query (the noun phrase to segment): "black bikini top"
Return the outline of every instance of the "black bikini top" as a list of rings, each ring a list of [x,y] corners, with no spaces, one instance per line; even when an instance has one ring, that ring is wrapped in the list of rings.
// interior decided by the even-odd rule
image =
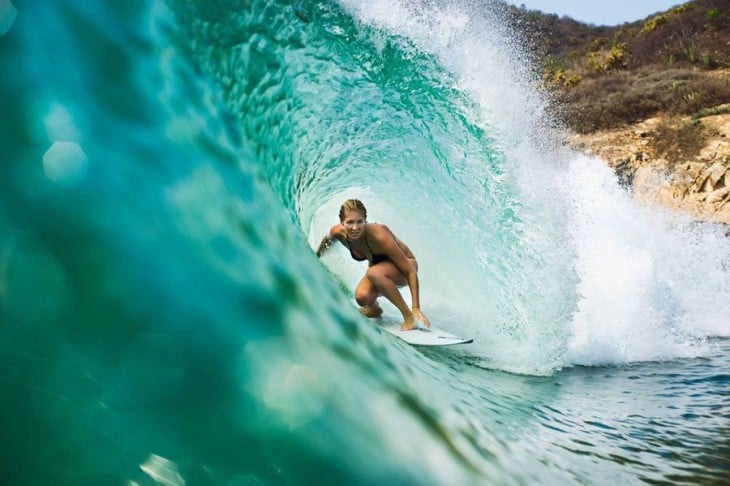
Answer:
[[[375,254],[370,247],[367,238],[367,234],[365,228],[363,230],[363,236],[365,240],[366,245],[368,249],[372,255],[372,260],[371,265],[374,265],[384,261],[388,261],[389,259],[387,255],[383,254]],[[349,236],[348,238],[346,234],[347,246],[350,252],[352,258],[357,261],[364,261],[369,259],[366,257],[359,257],[354,254],[350,243]]]

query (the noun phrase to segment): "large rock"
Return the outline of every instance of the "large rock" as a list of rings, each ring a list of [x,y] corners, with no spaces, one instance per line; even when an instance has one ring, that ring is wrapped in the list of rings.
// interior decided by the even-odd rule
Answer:
[[[643,201],[655,202],[674,209],[688,213],[698,220],[720,222],[730,225],[730,114],[702,117],[705,137],[704,144],[696,153],[671,153],[671,160],[657,156],[654,140],[658,138],[657,131],[660,126],[688,124],[693,122],[688,118],[675,118],[657,117],[649,119],[628,128],[603,131],[585,135],[571,135],[569,141],[571,146],[588,154],[598,156],[616,171],[620,181],[631,188],[635,196]]]

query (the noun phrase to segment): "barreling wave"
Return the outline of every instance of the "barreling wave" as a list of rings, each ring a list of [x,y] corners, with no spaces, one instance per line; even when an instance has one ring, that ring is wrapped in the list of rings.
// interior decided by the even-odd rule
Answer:
[[[476,79],[467,79],[443,64],[444,52],[430,52],[424,43],[444,20],[432,15],[424,21],[407,16],[409,11],[396,12],[406,25],[424,27],[415,36],[366,22],[368,15],[356,11],[354,17],[338,6],[293,4],[258,9],[255,3],[228,16],[209,6],[194,9],[182,4],[175,10],[198,63],[221,87],[226,104],[241,119],[242,137],[255,153],[263,176],[313,243],[337,214],[337,206],[345,197],[360,196],[370,208],[371,219],[385,221],[412,246],[421,261],[424,297],[436,322],[458,332],[481,335],[482,354],[496,360],[497,367],[528,373],[547,373],[561,366],[566,340],[562,334],[575,301],[568,263],[562,256],[545,258],[545,253],[556,254],[566,221],[556,210],[551,217],[555,230],[527,207],[520,194],[521,168],[510,167],[503,145],[524,145],[521,132],[489,122],[490,107],[473,95]],[[510,70],[495,62],[494,85],[499,87],[481,95],[500,99],[502,112],[491,112],[494,118],[507,113],[521,91],[504,78]],[[495,52],[502,46],[489,39],[451,39],[455,34],[439,32],[454,52],[465,43],[486,40]],[[340,262],[332,268],[341,281],[349,282],[356,270]],[[521,351],[495,356],[493,350],[516,344]],[[524,119],[537,125],[535,114]],[[375,4],[373,11],[388,11]]]
[[[11,99],[2,133],[10,162],[2,170],[3,211],[0,215],[0,296],[3,314],[1,361],[10,398],[3,403],[4,457],[18,458],[5,477],[64,480],[150,477],[173,485],[188,477],[216,483],[239,481],[308,482],[326,476],[333,482],[467,482],[499,474],[503,467],[493,460],[509,452],[505,438],[520,432],[509,425],[529,416],[529,390],[496,374],[485,375],[477,388],[452,366],[382,335],[355,312],[349,293],[362,270],[337,251],[318,262],[310,248],[334,220],[342,199],[359,196],[368,206],[370,219],[387,223],[419,257],[423,307],[437,326],[476,338],[474,346],[444,354],[442,359],[528,375],[548,375],[573,364],[616,364],[708,354],[707,336],[729,335],[721,303],[728,299],[728,249],[720,231],[635,205],[600,162],[564,150],[522,54],[488,3],[434,2],[152,1],[144,5],[98,6],[40,1],[34,13],[21,11],[0,51],[14,71],[2,80],[2,93]],[[18,423],[40,423],[46,469],[28,467],[38,445]],[[531,475],[513,464],[509,474],[527,481]],[[482,426],[496,417],[515,417],[505,425]]]
[[[633,208],[611,174],[599,164],[564,150],[545,110],[546,99],[534,88],[528,62],[513,62],[524,57],[494,8],[469,2],[342,2],[338,4],[283,4],[276,8],[254,4],[231,15],[179,8],[178,14],[200,66],[222,86],[226,103],[240,119],[246,144],[254,149],[264,177],[313,244],[334,219],[340,201],[355,195],[365,200],[374,219],[387,222],[412,245],[423,265],[424,295],[437,322],[456,331],[481,337],[477,352],[504,370],[543,374],[570,364],[618,363],[702,354],[702,338],[726,332],[722,317],[712,309],[727,293],[726,268],[708,263],[699,293],[694,284],[678,283],[684,262],[697,261],[698,245],[715,256],[702,261],[727,261],[721,234],[714,228],[703,227],[686,236],[688,224],[652,209]],[[340,256],[328,266],[351,289],[359,271]],[[624,230],[643,226],[646,231],[634,239]],[[647,348],[639,336],[649,332],[655,344]],[[609,246],[595,252],[596,239]],[[661,243],[647,236],[664,234]],[[610,219],[599,225],[598,216]]]

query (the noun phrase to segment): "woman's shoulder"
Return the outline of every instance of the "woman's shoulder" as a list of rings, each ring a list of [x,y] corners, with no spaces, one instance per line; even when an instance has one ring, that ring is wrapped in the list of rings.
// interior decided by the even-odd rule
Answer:
[[[381,230],[390,231],[387,225],[380,223],[375,222],[371,223],[368,223],[365,225],[369,228],[375,228],[379,230]]]
[[[345,231],[342,225],[341,224],[337,224],[333,226],[332,226],[329,232],[329,236],[332,238],[343,239],[345,238]]]
[[[378,223],[369,223],[366,225],[367,233],[371,235],[376,238],[383,237],[390,237],[394,235],[387,225]]]

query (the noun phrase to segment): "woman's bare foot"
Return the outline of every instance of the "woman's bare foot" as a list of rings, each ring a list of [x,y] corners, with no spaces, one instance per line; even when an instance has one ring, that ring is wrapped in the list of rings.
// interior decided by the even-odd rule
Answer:
[[[414,316],[412,316],[405,319],[400,328],[401,331],[407,331],[412,330],[417,328],[417,323]]]
[[[383,314],[383,310],[377,303],[370,306],[361,306],[358,311],[364,316],[370,318],[374,318],[379,317]]]

